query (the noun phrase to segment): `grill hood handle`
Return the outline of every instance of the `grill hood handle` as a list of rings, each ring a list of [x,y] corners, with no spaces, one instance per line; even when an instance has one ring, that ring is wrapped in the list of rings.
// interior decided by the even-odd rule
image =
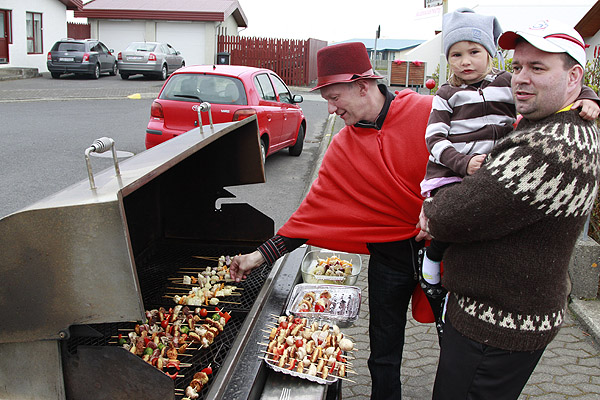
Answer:
[[[103,137],[94,141],[90,147],[85,150],[85,157],[90,185],[90,187],[92,190],[96,189],[89,155],[93,152],[98,153],[103,153],[111,149],[115,168],[116,176],[120,176],[120,170],[118,164],[117,155],[113,138]]]
[[[203,125],[202,121],[201,112],[207,111],[208,112],[211,131],[214,132],[214,128],[211,110],[211,106],[210,103],[206,102],[202,102],[197,108],[198,118],[198,122],[199,126],[200,134],[203,134]]]

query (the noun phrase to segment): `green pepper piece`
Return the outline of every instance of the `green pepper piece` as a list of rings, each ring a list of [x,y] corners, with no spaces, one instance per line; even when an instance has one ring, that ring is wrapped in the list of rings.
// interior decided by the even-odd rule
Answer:
[[[146,355],[152,355],[153,353],[153,349],[149,347],[146,347],[143,354]]]
[[[187,334],[189,331],[189,327],[185,326],[181,326],[180,328],[180,332],[183,334]]]
[[[212,319],[215,321],[219,321],[220,319],[220,315],[218,313],[214,313],[216,314],[213,314]]]

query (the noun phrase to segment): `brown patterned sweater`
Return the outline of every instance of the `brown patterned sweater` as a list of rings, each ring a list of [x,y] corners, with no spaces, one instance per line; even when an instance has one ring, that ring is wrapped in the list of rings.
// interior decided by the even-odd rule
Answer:
[[[516,130],[498,143],[489,155],[483,167],[475,175],[466,177],[461,184],[450,187],[424,202],[424,210],[429,219],[429,230],[436,239],[453,243],[445,253],[443,283],[450,293],[447,315],[456,329],[466,336],[481,343],[508,350],[529,351],[543,348],[555,337],[563,321],[567,297],[567,270],[574,247],[595,199],[598,185],[599,165],[598,130],[594,123],[581,120],[576,110],[556,113],[540,121],[522,120]]]

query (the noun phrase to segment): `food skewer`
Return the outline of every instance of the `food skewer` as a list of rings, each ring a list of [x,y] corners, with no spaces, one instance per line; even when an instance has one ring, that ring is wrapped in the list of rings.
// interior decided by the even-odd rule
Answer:
[[[347,360],[341,361],[336,360],[336,361],[347,365],[351,367],[353,366],[353,363]],[[278,354],[270,352],[269,353],[266,349],[264,350],[263,350],[265,354],[267,354],[275,356]],[[320,357],[321,358],[317,358],[317,360],[323,360],[327,361],[329,360],[328,358]],[[264,345],[264,343],[257,342],[257,344],[262,345]],[[294,358],[298,361],[302,361],[302,360],[298,358]],[[341,357],[345,358],[343,355]]]
[[[169,290],[178,290],[181,292],[176,294],[178,295],[181,294],[188,294],[189,292],[189,290],[185,288],[169,287],[166,288]],[[243,294],[239,293],[232,292],[232,293],[225,296],[223,297],[236,296],[243,296],[241,295]],[[173,294],[169,292],[168,292],[167,294]]]
[[[353,366],[353,364],[349,362],[345,361],[337,361],[336,359],[336,363],[337,362],[348,365],[349,366]],[[265,350],[264,349],[264,353],[270,355],[275,356],[278,354],[270,352],[269,352]],[[321,358],[317,358],[317,360],[321,360],[328,361],[328,358],[320,357]],[[302,360],[296,357],[290,357],[290,359],[293,358],[298,361],[302,361]],[[262,343],[258,343],[256,344],[260,344]],[[271,361],[273,361],[272,359]]]
[[[196,255],[191,257],[196,258],[207,260],[210,261],[218,261],[220,257],[210,256],[200,256]]]

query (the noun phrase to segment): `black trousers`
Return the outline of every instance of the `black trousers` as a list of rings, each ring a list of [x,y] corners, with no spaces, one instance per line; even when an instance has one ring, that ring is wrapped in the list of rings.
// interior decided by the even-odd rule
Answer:
[[[453,328],[447,317],[441,344],[440,357],[433,392],[433,400],[516,400],[519,396],[541,357],[545,349],[538,350],[531,352],[516,352],[500,349],[482,344],[465,337]]]
[[[402,399],[401,376],[401,368],[407,318],[407,312],[411,296],[417,283],[415,279],[415,266],[418,251],[422,245],[411,239],[402,242],[398,247],[399,259],[395,263],[390,263],[373,256],[369,258],[368,277],[369,301],[369,328],[370,354],[368,360],[368,365],[372,380],[371,393],[371,400],[398,400]]]

